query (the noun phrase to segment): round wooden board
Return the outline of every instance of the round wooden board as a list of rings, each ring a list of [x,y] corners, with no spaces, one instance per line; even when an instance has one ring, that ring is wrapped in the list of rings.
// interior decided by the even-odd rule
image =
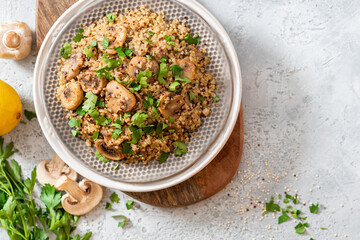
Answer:
[[[163,207],[177,207],[189,205],[198,202],[214,195],[226,186],[236,173],[240,163],[243,147],[243,112],[241,108],[237,122],[232,134],[224,147],[212,162],[196,175],[182,183],[169,188],[157,191],[140,193],[130,192],[124,192],[135,199],[151,205]],[[38,51],[46,34],[52,25],[63,12],[73,4],[77,0],[37,0],[36,21],[36,37],[37,49]]]

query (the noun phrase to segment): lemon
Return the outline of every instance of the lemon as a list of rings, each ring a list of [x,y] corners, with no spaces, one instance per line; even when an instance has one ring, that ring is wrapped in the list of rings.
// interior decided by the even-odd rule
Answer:
[[[21,118],[22,114],[22,106],[20,98],[16,91],[8,84],[0,80],[0,136],[5,134],[11,131],[19,122]]]

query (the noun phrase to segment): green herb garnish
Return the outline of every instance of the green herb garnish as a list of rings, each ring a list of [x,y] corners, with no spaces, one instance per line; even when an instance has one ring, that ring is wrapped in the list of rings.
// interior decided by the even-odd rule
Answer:
[[[122,145],[121,153],[124,154],[131,154],[133,155],[134,153],[129,143],[130,142],[124,142]]]
[[[118,227],[123,227],[125,225],[126,221],[126,217],[125,216],[120,214],[121,215],[117,215],[111,216],[116,219],[118,218],[122,218],[122,222],[121,220],[118,224]]]
[[[108,202],[106,202],[106,204],[105,209],[108,210],[112,208],[112,205]]]
[[[93,57],[94,55],[93,51],[91,51],[93,50],[88,47],[85,47],[83,53],[88,57]]]
[[[182,78],[178,76],[176,76],[175,79],[175,81],[180,81],[184,83],[185,84],[189,83],[192,81],[190,79],[186,77]]]
[[[72,129],[71,131],[73,136],[76,137],[80,132],[80,131]]]
[[[149,35],[152,36],[155,34],[154,32],[150,31],[148,31]]]
[[[113,22],[115,20],[116,16],[114,14],[110,13],[109,14],[108,13],[106,17],[108,21],[109,22]]]
[[[193,36],[192,38],[190,34],[186,34],[184,39],[186,43],[187,42],[189,44],[195,44],[195,45],[199,44],[200,40],[200,37],[199,36],[195,36],[193,39]]]
[[[127,200],[126,205],[127,210],[129,210],[133,208],[134,201],[132,200]]]
[[[118,203],[120,199],[119,198],[117,193],[115,192],[113,192],[110,197],[111,202],[116,203]]]
[[[162,152],[162,154],[160,155],[158,163],[160,164],[165,163],[170,154],[169,152]]]
[[[120,134],[121,134],[122,130],[121,128],[116,128],[115,130],[111,132],[112,134],[112,138],[114,139],[118,139]]]
[[[109,42],[107,36],[105,35],[102,42],[102,45],[106,50],[109,46]]]
[[[61,49],[60,52],[61,57],[66,58],[64,59],[68,59],[70,54],[72,53],[72,49],[71,44],[66,42]]]
[[[68,125],[72,128],[76,127],[80,127],[81,125],[81,120],[78,120],[77,118],[73,118],[69,120]]]
[[[125,53],[127,56],[131,56],[133,51],[132,49],[127,49],[126,51],[125,49]]]
[[[32,119],[37,117],[35,112],[29,111],[25,109],[24,112],[24,114],[28,121],[31,121]]]
[[[176,90],[176,87],[180,85],[180,83],[178,82],[174,82],[169,86],[169,90],[173,92],[177,91]]]
[[[318,211],[319,203],[315,204],[317,205],[313,204],[310,206],[309,207],[310,212],[314,214],[318,213]]]
[[[147,112],[139,112],[135,113],[132,117],[132,120],[133,124],[134,124],[140,128],[142,128],[144,125],[144,123],[148,117],[149,116],[145,113]]]
[[[186,144],[183,142],[175,142],[173,143],[177,146],[177,150],[176,148],[174,153],[175,155],[176,156],[180,156],[184,153],[187,153],[188,151]]]
[[[100,160],[105,163],[109,162],[110,160],[102,156],[99,152],[95,152],[95,156]]]
[[[99,132],[98,131],[94,131],[92,138],[94,142],[95,141],[97,140],[99,136]]]
[[[143,128],[144,133],[148,135],[154,132],[154,125],[148,125],[144,127]]]
[[[183,68],[182,68],[178,65],[172,65],[171,67],[170,65],[171,72],[172,70],[172,76],[181,76],[183,73]]]
[[[175,121],[173,117],[171,116],[170,115],[168,119],[169,123],[174,123]]]
[[[190,92],[189,95],[189,100],[192,101],[194,99],[195,95],[193,92]]]
[[[172,48],[173,46],[175,42],[174,43],[175,38],[172,36],[165,35],[163,38]]]
[[[304,228],[309,226],[309,225],[308,223],[304,223],[304,224],[300,222],[301,223],[298,223],[295,227],[296,233],[298,234],[302,234],[307,230]]]
[[[215,103],[220,101],[220,98],[217,96],[215,96],[213,100],[214,104]]]
[[[204,97],[203,97],[199,95],[198,97],[201,102],[204,102],[205,101]]]
[[[162,133],[163,129],[165,129],[168,125],[164,123],[158,123],[156,127],[156,135],[158,135]]]
[[[158,79],[159,83],[164,84],[166,84],[166,80],[165,82],[164,78],[168,78],[168,74],[169,68],[168,68],[166,63],[165,62],[161,62],[163,63],[160,63],[160,69],[158,75]]]
[[[84,37],[81,33],[85,32],[84,31],[84,29],[80,28],[79,29],[76,35],[76,36],[73,37],[73,41],[76,43],[80,42],[83,37]]]
[[[290,217],[285,213],[287,212],[282,211],[283,214],[280,216],[279,216],[278,220],[278,224],[280,224],[287,221]]]

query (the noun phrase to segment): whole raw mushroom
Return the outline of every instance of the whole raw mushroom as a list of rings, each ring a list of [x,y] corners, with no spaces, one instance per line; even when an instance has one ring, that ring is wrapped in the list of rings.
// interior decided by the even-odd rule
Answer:
[[[44,185],[46,184],[55,185],[57,180],[62,176],[66,176],[75,181],[77,180],[77,178],[78,174],[64,163],[60,157],[55,153],[52,161],[45,160],[41,162],[40,163],[37,167],[36,172],[37,170],[37,178],[40,184]]]
[[[78,216],[83,215],[89,212],[95,208],[100,202],[103,196],[103,191],[101,186],[95,183],[88,180],[89,179],[84,179],[78,183],[77,183],[66,176],[61,176],[57,181],[55,185],[55,189],[63,190],[67,192],[67,194],[63,195],[61,202],[64,209],[70,214]]]

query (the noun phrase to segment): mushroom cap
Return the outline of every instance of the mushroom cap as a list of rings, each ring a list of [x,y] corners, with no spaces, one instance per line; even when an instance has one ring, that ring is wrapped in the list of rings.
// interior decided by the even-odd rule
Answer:
[[[116,81],[112,80],[106,87],[106,91],[107,107],[108,108],[110,112],[116,113],[121,112],[128,112],[132,110],[136,104],[136,99],[134,95],[125,87]]]
[[[67,59],[62,59],[62,62],[61,71],[65,80],[69,81],[75,77],[79,74],[83,66],[84,62],[84,54],[80,53],[74,53]]]
[[[80,216],[85,214],[89,212],[95,208],[99,204],[103,197],[103,190],[101,186],[85,178],[78,184],[65,176],[58,179],[55,186],[58,188],[67,192],[67,194],[63,195],[61,202],[64,209],[69,213],[73,215]]]
[[[106,36],[109,42],[109,44],[108,48],[104,48],[102,44],[103,38],[104,40],[105,35],[101,35],[97,37],[96,38],[98,42],[98,47],[101,51],[106,53],[109,54],[117,54],[117,52],[115,48],[120,46],[121,47],[123,46],[126,40],[127,34],[127,29],[123,25],[117,24],[111,24],[107,27]]]
[[[104,140],[103,139],[99,139],[95,141],[95,146],[97,150],[102,156],[111,160],[118,161],[124,158],[125,156],[122,154],[121,154],[120,150],[110,147],[106,145]]]
[[[60,90],[59,97],[62,103],[63,107],[64,107],[70,110],[74,110],[82,103],[84,96],[83,91],[79,82],[71,82],[64,85],[60,88]]]
[[[165,119],[167,119],[171,116],[175,118],[177,118],[178,117],[176,113],[176,112],[180,110],[185,103],[185,102],[184,98],[180,95],[176,95],[175,93],[167,92],[163,94],[162,94],[160,98],[159,110],[162,115]]]
[[[57,179],[64,175],[75,181],[76,181],[78,174],[64,163],[60,157],[55,153],[52,161],[44,160],[38,165],[36,169],[38,182],[43,185],[47,184],[54,185],[56,184]]]
[[[196,69],[195,64],[188,59],[183,59],[179,60],[176,60],[176,63],[183,69],[183,73],[180,77],[184,78],[186,77],[190,79],[191,80],[193,80],[195,76],[195,71]]]
[[[157,61],[155,60],[150,60],[145,57],[138,57],[140,56],[132,58],[129,64],[128,72],[129,76],[133,79],[136,79],[140,71],[150,70],[153,73],[157,73],[159,70],[159,65]],[[150,79],[155,79],[152,77],[150,77]]]
[[[78,78],[79,81],[84,92],[92,92],[95,94],[99,94],[105,86],[106,86],[107,82],[104,77],[98,77],[95,72],[91,71],[87,71],[82,73],[81,73]]]
[[[27,24],[23,22],[19,22],[6,22],[0,24],[0,58],[11,58],[17,60],[23,59],[29,55],[31,51],[32,39],[31,31]]]

